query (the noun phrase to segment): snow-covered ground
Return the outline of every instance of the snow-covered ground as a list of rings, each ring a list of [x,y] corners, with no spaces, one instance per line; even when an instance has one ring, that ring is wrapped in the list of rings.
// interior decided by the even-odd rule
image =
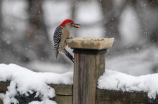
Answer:
[[[37,92],[36,95],[37,96],[41,95],[40,96],[42,101],[41,102],[37,101],[30,102],[30,104],[55,104],[57,103],[48,99],[54,97],[55,97],[55,90],[46,84],[68,84],[72,85],[73,83],[73,73],[71,72],[60,74],[48,72],[43,73],[35,72],[31,71],[27,69],[14,64],[10,64],[8,65],[4,64],[0,64],[0,81],[11,81],[7,91],[5,95],[4,94],[0,94],[0,99],[3,99],[4,103],[5,104],[9,104],[12,102],[17,103],[15,102],[19,102],[13,97],[18,93],[28,95],[28,93],[33,93],[33,91]],[[103,89],[115,90],[130,91],[128,92],[137,91],[143,91],[148,93],[148,97],[151,98],[156,98],[156,97],[158,90],[158,81],[157,83],[158,74],[153,74],[136,77],[118,72],[106,69],[105,73],[99,78],[98,83],[98,88]]]

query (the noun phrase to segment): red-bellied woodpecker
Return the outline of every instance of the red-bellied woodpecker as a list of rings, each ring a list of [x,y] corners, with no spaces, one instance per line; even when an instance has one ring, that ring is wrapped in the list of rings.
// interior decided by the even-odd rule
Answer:
[[[65,54],[72,62],[74,62],[74,58],[73,57],[65,48],[67,46],[66,39],[69,39],[70,37],[70,29],[71,27],[80,28],[80,25],[79,24],[75,24],[72,20],[68,19],[67,19],[63,21],[56,29],[54,33],[53,40],[54,38],[54,46],[56,57],[56,58],[58,57],[58,53],[61,52]]]

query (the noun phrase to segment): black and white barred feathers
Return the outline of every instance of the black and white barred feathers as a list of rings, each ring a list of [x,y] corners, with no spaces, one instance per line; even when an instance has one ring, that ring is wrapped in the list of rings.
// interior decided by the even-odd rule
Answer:
[[[63,28],[60,26],[58,26],[55,30],[53,38],[54,42],[54,47],[56,58],[57,59],[59,52],[58,47],[59,49],[59,44],[61,40],[62,30]],[[64,48],[61,52],[65,54],[73,63],[74,61],[74,59],[72,55],[65,49]]]
[[[59,52],[58,50],[60,41],[61,41],[62,30],[63,28],[59,26],[55,29],[55,30],[53,38],[54,42],[54,47],[56,58],[56,60]]]

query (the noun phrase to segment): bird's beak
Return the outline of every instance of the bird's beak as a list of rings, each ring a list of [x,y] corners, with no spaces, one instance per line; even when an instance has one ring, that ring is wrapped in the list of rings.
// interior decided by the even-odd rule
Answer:
[[[75,29],[76,28],[80,28],[81,25],[79,24],[74,24]]]

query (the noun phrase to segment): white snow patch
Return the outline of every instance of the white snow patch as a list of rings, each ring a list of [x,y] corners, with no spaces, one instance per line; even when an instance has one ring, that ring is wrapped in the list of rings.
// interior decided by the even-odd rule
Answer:
[[[55,96],[55,90],[46,84],[72,84],[73,74],[72,72],[68,72],[63,74],[51,73],[40,73],[34,72],[22,67],[18,66],[14,64],[4,65],[6,64],[0,64],[0,81],[2,81],[6,82],[7,80],[11,81],[7,91],[3,100],[5,104],[9,104],[12,102],[16,103],[17,101],[14,97],[17,93],[18,91],[21,95],[22,94],[28,95],[28,90],[29,92],[36,91],[43,96],[41,98],[43,102],[52,102],[47,98],[51,98]],[[42,102],[40,103],[42,104]],[[55,104],[54,102],[53,104]]]
[[[5,95],[2,93],[0,93],[0,99],[3,100]]]
[[[5,95],[4,94],[0,94],[0,99],[4,99],[3,100],[5,104],[15,103],[19,102],[13,97],[18,93],[28,95],[28,92],[37,91],[36,95],[37,97],[40,93],[42,95],[41,97],[42,101],[41,102],[37,101],[33,101],[29,103],[32,104],[55,104],[57,103],[48,99],[51,98],[55,96],[55,90],[46,84],[73,84],[73,72],[69,72],[62,74],[52,73],[48,72],[42,73],[38,72],[34,72],[22,67],[18,66],[14,64],[4,65],[6,64],[0,64],[0,81],[2,81],[6,82],[7,80],[11,81],[7,91]],[[156,97],[158,90],[158,85],[157,81],[158,77],[158,74],[145,75],[137,77],[110,70],[106,70],[106,72],[99,78],[98,83],[98,88],[103,89],[115,90],[130,91],[128,92],[137,91],[143,91],[148,93],[148,97],[151,98],[156,98]]]
[[[98,88],[103,89],[115,90],[130,91],[128,92],[137,91],[143,91],[148,93],[148,97],[150,98],[154,98],[155,100],[158,90],[158,85],[157,81],[158,77],[158,74],[153,74],[145,75],[137,77],[133,76],[118,72],[109,70],[105,70],[107,71],[99,78],[98,83]]]

